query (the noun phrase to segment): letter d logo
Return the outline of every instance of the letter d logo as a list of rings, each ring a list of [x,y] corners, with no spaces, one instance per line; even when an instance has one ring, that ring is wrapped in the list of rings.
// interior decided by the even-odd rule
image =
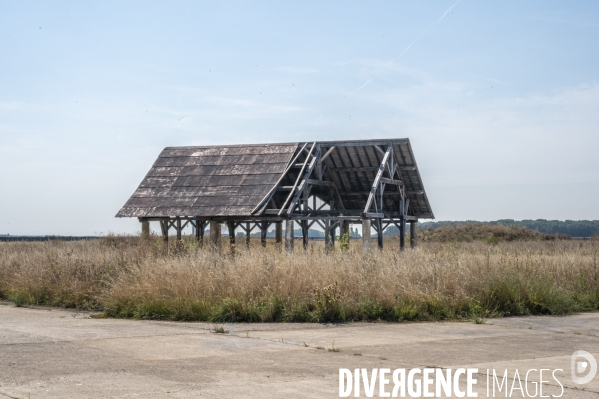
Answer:
[[[585,351],[581,350],[574,352],[571,358],[571,374],[573,382],[577,384],[585,384],[591,381],[595,376],[597,372],[597,363],[595,358],[589,353]],[[577,375],[588,371],[588,374],[582,378]],[[580,359],[583,358],[584,360]]]

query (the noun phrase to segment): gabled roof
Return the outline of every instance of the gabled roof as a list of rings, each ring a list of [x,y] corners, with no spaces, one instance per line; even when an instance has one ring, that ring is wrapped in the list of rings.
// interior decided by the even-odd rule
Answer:
[[[363,211],[370,196],[373,183],[378,174],[386,184],[382,198],[383,211],[396,213],[400,211],[400,190],[404,190],[409,203],[408,214],[418,218],[434,218],[412,150],[408,139],[382,139],[355,141],[326,141],[311,143],[291,143],[197,147],[168,147],[164,149],[134,194],[118,213],[116,217],[232,217],[237,216],[246,218],[267,215],[289,216],[294,210],[274,211],[295,203],[289,199],[303,189],[298,182],[306,178],[306,170],[310,181],[310,193],[326,202],[334,201],[337,209],[356,212]],[[316,147],[321,160],[320,176],[307,167],[316,152],[309,152]],[[378,173],[387,150],[394,172],[387,165],[383,174]]]

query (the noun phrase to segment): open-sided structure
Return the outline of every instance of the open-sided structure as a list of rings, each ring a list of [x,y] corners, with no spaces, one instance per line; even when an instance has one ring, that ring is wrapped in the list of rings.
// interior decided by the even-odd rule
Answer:
[[[416,224],[420,218],[434,218],[419,172],[409,139],[381,139],[356,141],[319,141],[315,142],[195,147],[168,147],[164,149],[138,188],[116,216],[121,217],[137,217],[142,223],[142,233],[149,233],[149,221],[159,221],[164,239],[168,241],[169,229],[174,228],[180,240],[182,229],[191,224],[195,229],[196,239],[203,241],[205,228],[209,222],[211,242],[216,245],[220,244],[221,223],[227,223],[231,242],[235,242],[235,231],[240,228],[245,231],[248,245],[250,232],[256,227],[260,229],[263,244],[270,224],[275,224],[277,242],[282,242],[282,223],[286,223],[285,242],[286,250],[294,250],[294,224],[298,223],[301,228],[304,248],[308,241],[308,229],[316,223],[324,229],[327,248],[334,245],[337,228],[342,235],[348,233],[350,224],[362,224],[364,247],[370,247],[371,227],[377,232],[379,248],[383,246],[383,229],[392,224],[398,227],[400,235],[400,249],[404,248],[406,222],[411,224],[411,245],[416,246]]]

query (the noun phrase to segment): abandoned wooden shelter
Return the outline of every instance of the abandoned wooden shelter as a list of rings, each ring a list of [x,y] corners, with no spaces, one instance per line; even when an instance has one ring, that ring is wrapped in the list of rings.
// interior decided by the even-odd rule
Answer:
[[[164,240],[168,241],[170,228],[175,230],[177,239],[181,239],[182,230],[188,225],[193,226],[196,239],[203,243],[205,230],[209,224],[211,245],[221,246],[221,224],[227,223],[230,242],[235,243],[235,231],[241,228],[245,233],[247,246],[252,229],[259,228],[264,246],[269,227],[274,223],[276,242],[283,244],[283,223],[285,223],[285,247],[287,251],[294,251],[294,227],[297,222],[301,231],[304,249],[308,244],[308,229],[316,223],[324,230],[326,248],[334,246],[337,229],[341,235],[348,234],[351,224],[361,224],[363,245],[367,250],[371,245],[371,229],[375,230],[379,248],[383,247],[383,230],[392,224],[398,227],[400,238],[399,249],[403,250],[405,246],[406,223],[410,223],[410,245],[416,247],[416,228],[419,218],[434,218],[418,169],[409,139],[381,139],[356,141],[320,141],[314,142],[165,148],[137,189],[116,216],[121,217],[137,217],[142,224],[142,234],[149,234],[149,221],[159,221]]]

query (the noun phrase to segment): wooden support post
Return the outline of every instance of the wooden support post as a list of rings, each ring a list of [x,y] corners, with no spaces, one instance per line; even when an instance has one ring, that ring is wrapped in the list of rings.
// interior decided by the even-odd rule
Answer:
[[[339,233],[343,236],[347,236],[349,239],[350,235],[350,223],[347,221],[341,221],[340,230],[341,232]]]
[[[195,238],[198,243],[199,247],[203,247],[204,230],[205,226],[205,222],[201,220],[197,217],[195,220]]]
[[[336,227],[332,227],[334,228],[330,228],[330,233],[331,241],[330,246],[331,244],[331,248],[333,248],[335,247],[336,235]],[[331,221],[331,225],[332,223],[334,221]]]
[[[309,230],[308,225],[308,221],[303,219],[300,223],[301,228],[302,232],[302,239],[303,249],[306,250],[308,249],[309,238],[308,235]]]
[[[141,238],[145,239],[149,238],[150,234],[150,226],[149,221],[145,221],[141,222]]]
[[[362,229],[363,249],[366,251],[370,250],[371,246],[371,220],[369,219],[363,219],[362,222]]]
[[[377,227],[377,241],[379,249],[382,250],[383,248],[383,230],[382,219],[378,218],[376,219]]]
[[[218,248],[220,251],[221,245],[221,226],[220,222],[210,220],[210,242],[213,248]]]
[[[406,224],[405,219],[406,218],[402,217],[400,219],[400,227],[399,231],[400,237],[400,251],[404,251],[405,249],[405,230]]]
[[[279,246],[279,250],[282,245],[282,222],[275,222],[275,241],[278,248]]]
[[[417,246],[417,228],[418,222],[416,221],[411,221],[410,224],[410,244],[411,248],[416,248]]]
[[[181,219],[179,218],[177,218],[176,223],[176,233],[177,241],[181,241],[182,230],[181,223]]]
[[[292,220],[286,220],[285,222],[286,226],[285,237],[285,248],[287,252],[293,252],[294,248],[294,221]]]
[[[267,234],[268,222],[264,222],[264,221],[260,223],[261,237],[261,243],[262,247],[266,247]]]
[[[161,220],[160,223],[162,233],[163,237],[163,240],[165,244],[168,244],[168,231],[169,229],[168,220]]]
[[[251,223],[246,223],[246,237],[245,241],[246,243],[246,247],[248,248],[250,247],[251,233],[251,227],[250,229]]]
[[[325,219],[327,220],[324,220],[324,224],[325,228],[324,227],[324,232],[325,238],[324,236],[325,247],[325,251],[327,252],[332,248],[331,241],[331,227],[330,229],[331,222],[329,219]]]
[[[340,235],[340,249],[343,250],[348,250],[349,248],[350,232],[350,225],[349,221],[342,220],[341,219],[339,223]]]
[[[234,245],[235,243],[235,222],[231,221],[230,220],[227,224],[229,236],[229,240],[231,245]]]

